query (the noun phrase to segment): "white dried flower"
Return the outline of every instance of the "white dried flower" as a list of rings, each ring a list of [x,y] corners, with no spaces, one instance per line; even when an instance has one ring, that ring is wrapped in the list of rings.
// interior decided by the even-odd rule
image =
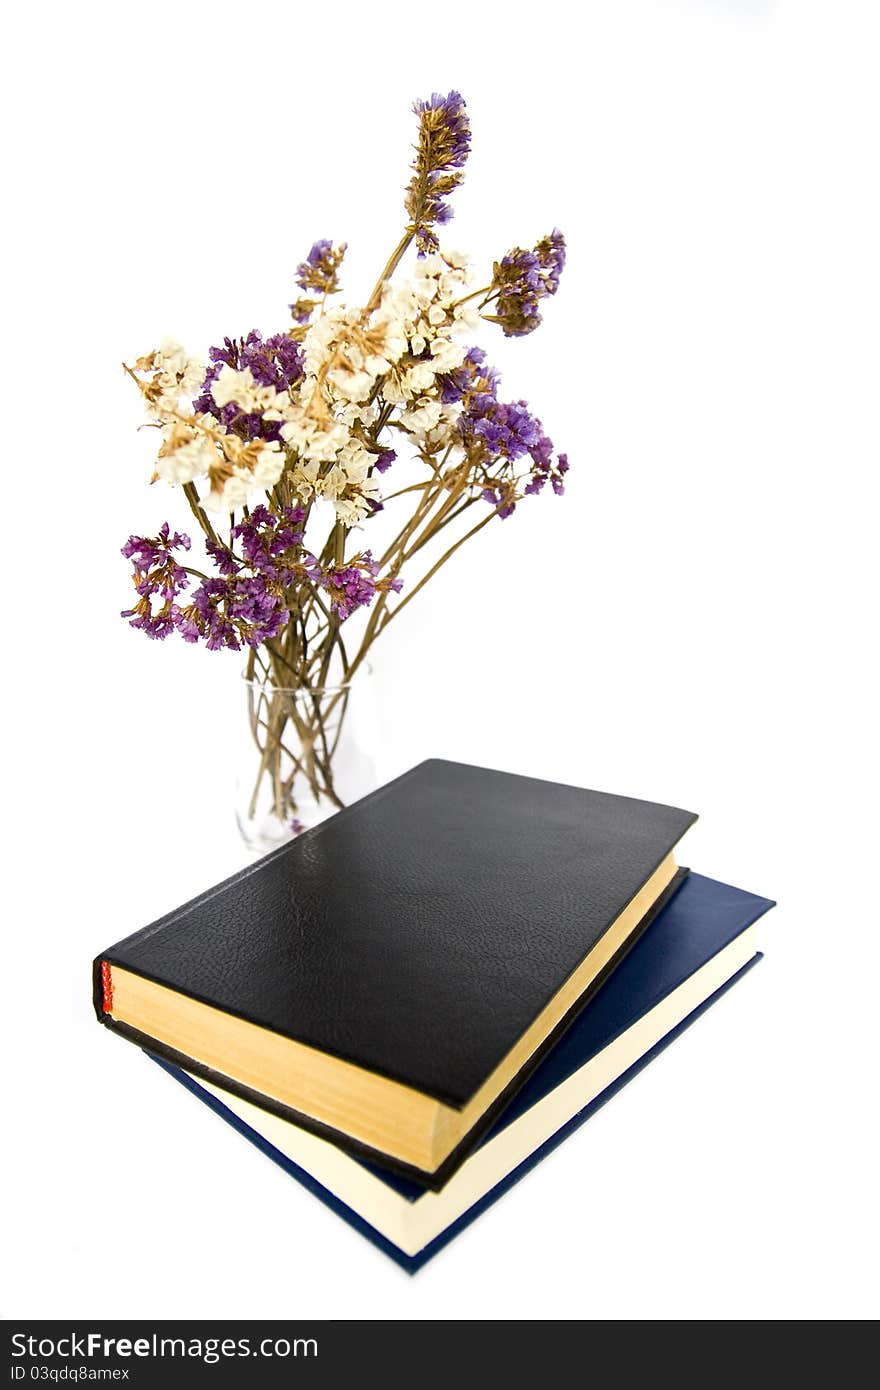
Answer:
[[[160,347],[153,355],[155,375],[154,379],[161,388],[166,403],[173,402],[173,409],[181,396],[191,397],[196,393],[204,380],[205,372],[204,363],[198,358],[189,356],[183,347],[173,339],[166,337]]]
[[[225,363],[211,387],[211,394],[217,406],[221,408],[228,404],[233,403],[246,413],[279,412],[283,409],[288,398],[285,393],[279,394],[273,388],[260,385],[256,382],[249,367],[239,371]]]
[[[440,402],[423,397],[409,409],[401,415],[400,420],[403,425],[411,431],[426,432],[434,428],[439,421],[442,407]]]
[[[402,384],[408,399],[418,396],[431,389],[438,369],[435,363],[430,360],[421,360],[414,363],[403,375]]]
[[[284,441],[304,459],[327,463],[332,462],[349,437],[349,432],[344,425],[333,420],[326,422],[315,419],[299,407],[281,427],[281,434]]]
[[[320,464],[316,461],[307,461],[299,460],[287,475],[294,492],[301,501],[308,502],[315,496],[320,473]]]
[[[284,455],[278,442],[259,439],[245,442],[230,434],[223,442],[225,467],[215,460],[215,466],[209,474],[212,489],[202,501],[206,509],[217,512],[229,512],[244,505],[252,493],[263,493],[277,483],[284,468]]]
[[[156,462],[156,472],[158,476],[173,484],[181,484],[189,482],[206,475],[212,464],[216,461],[217,453],[211,441],[203,436],[194,438],[159,456]]]
[[[351,366],[340,366],[328,372],[327,380],[332,386],[339,397],[350,402],[360,402],[366,400],[373,388],[374,382],[374,376],[368,371],[364,369],[359,370]]]
[[[206,475],[218,458],[217,448],[211,435],[196,426],[196,422],[204,417],[193,417],[192,423],[188,420],[172,420],[164,425],[162,442],[155,465],[156,476],[172,484],[184,484]]]
[[[350,528],[373,512],[372,502],[380,497],[378,481],[374,478],[368,478],[357,484],[349,484],[343,494],[332,498],[337,517],[345,526]]]
[[[439,337],[434,339],[431,345],[431,354],[435,371],[444,374],[452,371],[461,366],[466,356],[466,350],[464,346],[447,337]]]

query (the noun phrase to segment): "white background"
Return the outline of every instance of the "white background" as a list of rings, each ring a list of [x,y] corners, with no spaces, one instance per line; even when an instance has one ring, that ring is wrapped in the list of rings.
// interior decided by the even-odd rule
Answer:
[[[173,4],[18,6],[6,47],[3,379],[5,744],[4,1260],[2,1310],[6,1316],[829,1318],[875,1315],[877,914],[876,595],[878,322],[878,37],[874,5],[810,0],[613,0],[576,6]],[[695,807],[686,859],[703,872],[780,900],[765,929],[766,962],[577,1134],[413,1280],[407,1277],[139,1055],[95,1026],[89,998],[92,954],[235,869],[243,857],[230,816],[232,749],[240,716],[236,658],[146,641],[116,617],[130,590],[119,547],[130,532],[186,520],[180,496],[147,486],[150,438],[136,432],[140,407],[119,366],[170,332],[200,353],[224,334],[284,326],[294,266],[316,237],[349,238],[348,288],[362,297],[399,233],[414,97],[457,86],[468,98],[474,151],[448,239],[483,262],[560,224],[569,239],[569,265],[541,332],[520,343],[483,333],[511,396],[526,395],[573,462],[567,497],[542,496],[491,528],[408,610],[375,651],[384,775],[436,754]]]

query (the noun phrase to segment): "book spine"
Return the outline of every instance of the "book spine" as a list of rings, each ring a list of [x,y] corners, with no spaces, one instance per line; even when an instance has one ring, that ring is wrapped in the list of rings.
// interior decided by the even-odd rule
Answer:
[[[111,967],[110,962],[102,957],[97,957],[93,963],[92,975],[93,983],[93,1005],[98,1021],[104,1023],[112,1022],[113,993]]]

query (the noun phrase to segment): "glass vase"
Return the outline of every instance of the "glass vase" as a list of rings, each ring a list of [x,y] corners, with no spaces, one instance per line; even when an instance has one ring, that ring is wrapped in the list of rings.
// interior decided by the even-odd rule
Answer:
[[[236,782],[236,818],[244,842],[253,853],[266,853],[322,821],[376,786],[376,774],[371,690],[368,671],[359,672],[355,690],[351,685],[282,687],[261,679],[243,677],[246,710]]]

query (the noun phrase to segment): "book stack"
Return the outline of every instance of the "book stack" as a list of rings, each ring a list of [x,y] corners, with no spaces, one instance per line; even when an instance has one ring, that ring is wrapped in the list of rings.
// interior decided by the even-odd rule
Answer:
[[[675,847],[696,816],[668,806],[437,760],[416,768],[96,958],[93,1002],[100,1022],[143,1048],[182,1085],[405,1268],[416,1270],[575,1129],[759,960],[755,926],[772,902],[679,868]]]

